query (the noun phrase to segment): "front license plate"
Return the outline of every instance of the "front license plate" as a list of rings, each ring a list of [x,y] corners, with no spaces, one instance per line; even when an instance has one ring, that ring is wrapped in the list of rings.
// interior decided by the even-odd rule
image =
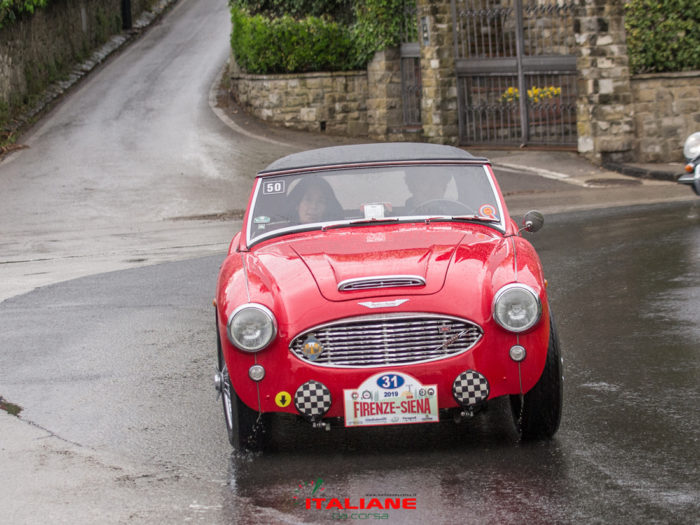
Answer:
[[[404,373],[392,372],[383,372],[366,379],[357,389],[344,389],[344,403],[345,427],[388,425],[435,422],[439,421],[437,389],[437,385],[423,385],[414,377]]]

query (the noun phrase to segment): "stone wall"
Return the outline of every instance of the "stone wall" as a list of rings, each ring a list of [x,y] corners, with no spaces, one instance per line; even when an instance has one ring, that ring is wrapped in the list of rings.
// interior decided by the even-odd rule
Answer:
[[[308,131],[351,136],[368,136],[368,77],[366,71],[346,72],[328,72],[297,74],[263,75],[244,74],[238,71],[234,63],[233,72],[230,76],[232,96],[246,111],[260,119],[280,126]]]
[[[423,126],[423,134],[426,140],[430,142],[449,144],[458,144],[459,137],[457,87],[454,52],[454,43],[452,9],[449,1],[441,0],[417,0],[418,14],[420,22],[422,89],[421,113]]]
[[[632,94],[634,102],[635,141],[635,153],[641,162],[674,161],[683,161],[682,149],[684,141],[691,133],[700,131],[700,71],[692,72],[634,75],[631,80]]]
[[[368,127],[368,136],[377,139],[401,140],[400,131],[402,124],[400,55],[397,47],[376,53],[373,59],[368,65],[367,69],[368,89],[367,111]]]
[[[32,97],[40,94],[45,87],[68,73],[73,65],[87,57],[91,51],[122,30],[122,0],[54,0],[45,8],[36,10],[35,15],[21,17],[19,21],[0,29],[0,120],[9,115],[14,108],[31,102]],[[151,6],[151,0],[131,0],[133,17]]]
[[[422,87],[421,110],[422,126],[409,130],[402,126],[401,66],[399,49],[391,49],[377,53],[365,72],[297,75],[234,75],[232,91],[247,110],[262,119],[290,127],[384,140],[425,140],[438,143],[457,144],[459,140],[458,103],[452,8],[450,0],[416,0],[419,28]],[[631,77],[627,53],[623,5],[625,0],[578,0],[574,25],[577,59],[577,121],[578,151],[594,162],[681,160],[682,144],[688,134],[700,130],[700,72]]]
[[[579,13],[575,21],[575,31],[577,47],[578,91],[577,109],[578,151],[596,162],[629,160],[634,147],[634,127],[629,65],[624,24],[623,0],[582,0]]]

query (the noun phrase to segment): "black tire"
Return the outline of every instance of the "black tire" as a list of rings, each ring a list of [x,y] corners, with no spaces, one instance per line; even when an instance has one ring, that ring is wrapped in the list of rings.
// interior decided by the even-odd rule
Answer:
[[[553,320],[550,316],[550,335],[545,366],[541,377],[532,389],[523,396],[517,395],[510,395],[511,406],[514,422],[522,440],[540,440],[552,438],[557,431],[560,424],[563,400],[563,384],[561,355],[558,337]]]
[[[217,328],[218,364],[222,380],[221,389],[221,396],[225,423],[229,441],[233,448],[238,451],[259,451],[263,449],[269,435],[269,414],[261,414],[251,409],[241,401],[232,386],[230,376],[222,351]]]

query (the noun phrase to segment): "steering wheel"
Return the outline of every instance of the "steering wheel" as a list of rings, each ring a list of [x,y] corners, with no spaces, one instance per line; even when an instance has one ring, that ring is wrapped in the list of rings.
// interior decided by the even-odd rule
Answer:
[[[452,215],[475,214],[475,211],[469,206],[459,201],[439,198],[440,199],[432,199],[422,203],[412,209],[411,214],[419,215],[428,214]]]

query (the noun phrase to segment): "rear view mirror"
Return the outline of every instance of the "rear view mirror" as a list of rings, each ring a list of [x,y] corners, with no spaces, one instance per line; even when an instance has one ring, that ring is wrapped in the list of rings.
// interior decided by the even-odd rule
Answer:
[[[544,223],[544,217],[542,213],[535,210],[531,210],[525,214],[522,225],[524,230],[533,233],[539,231],[543,227]]]

